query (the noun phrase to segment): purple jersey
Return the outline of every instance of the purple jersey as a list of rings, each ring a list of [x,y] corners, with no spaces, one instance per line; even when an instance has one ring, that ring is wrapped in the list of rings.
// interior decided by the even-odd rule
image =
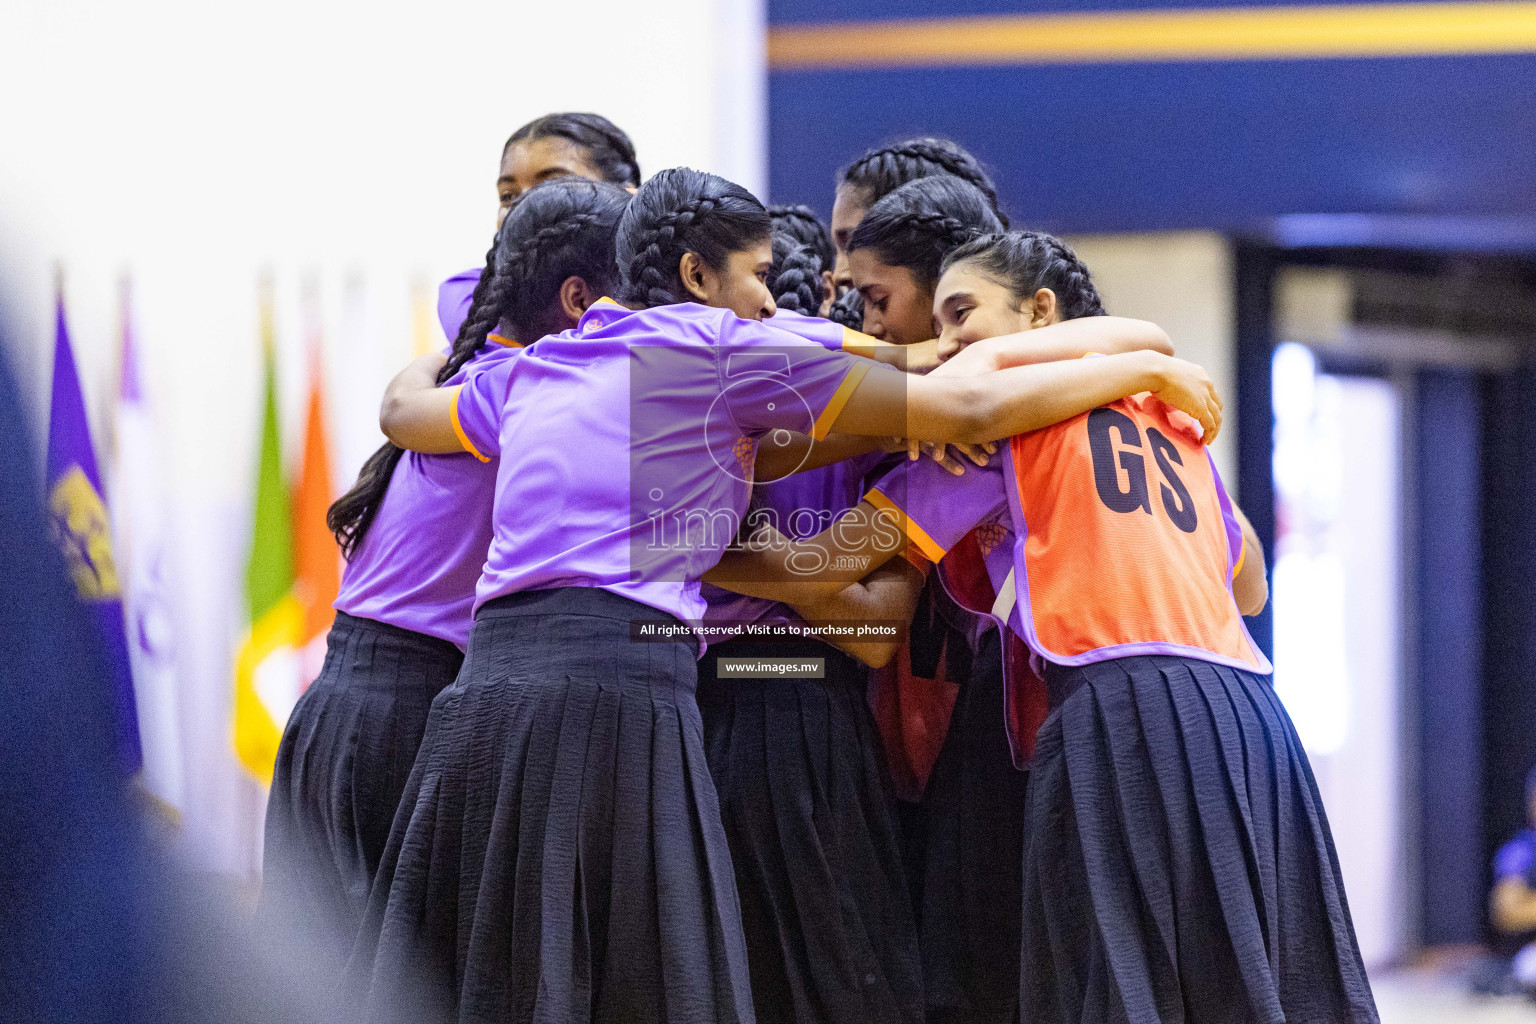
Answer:
[[[982,468],[966,462],[963,475],[955,476],[930,459],[902,463],[885,475],[865,497],[873,506],[901,514],[911,544],[924,559],[936,563],[971,530],[976,530],[978,544],[989,579],[996,594],[1003,594],[1009,572],[1013,570],[1016,539],[1005,484],[1010,465],[1005,446]],[[1015,626],[1013,613],[1008,614],[1008,625]]]
[[[807,539],[828,526],[838,516],[857,505],[868,485],[867,475],[886,454],[880,451],[790,476],[758,486],[758,500],[769,522],[781,533],[795,539]],[[743,595],[705,583],[702,588],[710,621],[721,623],[800,622],[793,609],[781,603]],[[866,355],[871,348],[885,343],[825,319],[780,309],[766,324],[831,349]]]
[[[335,608],[343,612],[447,640],[464,649],[471,629],[474,592],[492,536],[491,513],[495,479],[494,469],[468,454],[428,455],[407,451],[398,462],[377,515],[346,566]],[[471,374],[510,366],[522,352],[515,346],[488,344],[448,384],[460,383]]]
[[[482,273],[480,269],[463,271],[448,278],[439,287],[437,308],[440,324],[450,345],[457,336],[469,312],[473,291],[478,284]]]
[[[762,323],[739,319],[729,311],[685,302],[636,312],[605,299],[593,305],[573,330],[543,339],[519,358],[509,374],[472,374],[456,398],[456,421],[467,450],[503,452],[497,473],[494,535],[475,603],[517,592],[566,586],[598,586],[691,622],[701,622],[705,609],[698,578],[715,564],[736,533],[749,499],[757,439],[778,428],[823,438],[866,373],[891,370]]]

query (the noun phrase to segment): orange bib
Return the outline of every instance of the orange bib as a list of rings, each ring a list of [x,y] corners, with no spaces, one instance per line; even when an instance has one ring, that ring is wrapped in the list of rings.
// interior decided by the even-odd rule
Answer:
[[[1020,621],[1029,644],[1045,660],[1070,665],[1141,654],[1170,654],[1220,662],[1264,673],[1271,669],[1247,633],[1229,587],[1240,558],[1241,538],[1228,498],[1192,420],[1147,393],[1100,407],[1058,425],[1012,438],[1016,521],[1026,529],[1016,566]]]

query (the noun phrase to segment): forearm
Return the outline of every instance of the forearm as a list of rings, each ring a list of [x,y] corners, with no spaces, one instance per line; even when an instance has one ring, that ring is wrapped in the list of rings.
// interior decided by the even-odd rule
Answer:
[[[807,623],[817,626],[864,623],[904,626],[912,617],[922,586],[923,574],[905,560],[898,560],[877,569],[861,581],[842,588],[825,597],[794,604],[795,609]],[[889,661],[899,645],[899,629],[886,637],[861,640],[836,634],[826,635],[825,641],[872,667],[880,667]]]
[[[718,564],[702,576],[703,581],[738,593],[794,605],[825,598],[858,581],[905,549],[905,538],[894,515],[863,502],[819,534],[801,541],[791,541],[775,530],[764,530],[741,548],[726,551]]]
[[[939,365],[937,338],[908,345],[898,345],[861,335],[859,341],[846,341],[844,347],[845,351],[881,362],[910,373],[925,374]]]
[[[972,378],[914,378],[906,383],[908,436],[935,441],[980,443],[1051,426],[1098,407],[1141,392],[1158,390],[1164,383],[1157,360],[1165,358],[1155,353],[1135,352],[1091,360],[1073,360],[1009,368]],[[838,429],[854,429],[839,420]]]
[[[957,359],[976,360],[979,371],[1006,369],[1010,367],[1081,358],[1091,354],[1109,355],[1146,350],[1174,355],[1173,345],[1166,332],[1154,323],[1133,319],[1103,316],[1079,318],[1036,329],[988,339],[971,345]]]
[[[463,451],[463,447],[452,426],[452,412],[457,390],[437,388],[436,377],[445,360],[441,353],[429,353],[412,362],[391,381],[387,388],[380,410],[380,428],[389,440],[400,447],[425,453],[447,453]]]
[[[770,482],[801,472],[819,468],[882,449],[882,442],[876,438],[834,433],[818,443],[798,432],[790,432],[788,443],[779,446],[772,442],[772,433],[759,442],[754,472],[755,482]]]

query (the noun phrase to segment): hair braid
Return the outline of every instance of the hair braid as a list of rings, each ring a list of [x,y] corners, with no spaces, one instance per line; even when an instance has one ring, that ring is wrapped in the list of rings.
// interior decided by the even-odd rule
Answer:
[[[1041,233],[1038,238],[1049,254],[1052,262],[1049,274],[1060,279],[1062,285],[1057,290],[1059,300],[1064,302],[1062,319],[1073,319],[1088,316],[1105,315],[1104,306],[1086,266],[1072,249],[1058,237]]]
[[[926,235],[950,247],[961,244],[982,233],[977,227],[958,218],[936,210],[917,210],[900,215],[889,221],[889,230],[893,233],[908,232]]]
[[[871,206],[848,240],[849,253],[870,248],[886,266],[907,268],[920,285],[930,290],[936,286],[945,254],[978,235],[1003,229],[980,189],[954,176],[942,175],[918,179],[901,186]]]
[[[861,292],[850,289],[832,303],[827,314],[828,319],[852,330],[863,331],[863,300]]]
[[[683,167],[667,169],[652,177],[633,198],[621,222],[616,243],[617,259],[621,272],[621,299],[647,308],[691,300],[680,278],[680,262],[691,251],[709,268],[721,270],[731,256],[770,236],[772,222],[762,204],[742,187],[710,174]]]
[[[640,295],[627,292],[627,296],[651,305],[663,305],[677,302],[681,300],[670,286],[670,277],[676,277],[676,266],[669,266],[668,256],[679,247],[679,237],[684,235],[696,220],[708,214],[715,207],[715,201],[707,197],[699,197],[658,218],[655,224],[642,237],[644,244],[630,261],[629,278],[641,288]]]
[[[995,185],[978,160],[962,146],[950,140],[933,137],[917,137],[871,149],[844,169],[839,176],[839,183],[861,190],[863,205],[869,206],[903,185],[919,179],[945,174],[956,177],[976,187],[983,195],[992,211],[1006,229],[1007,220],[1000,210]]]
[[[988,203],[1006,228],[1008,221],[998,208],[998,198],[995,186],[990,177],[971,154],[953,143],[943,140],[931,138],[920,138],[907,141],[900,147],[904,156],[930,161],[940,167],[947,173],[966,181],[977,188],[986,198]]]
[[[944,261],[943,270],[966,262],[1008,288],[1016,301],[1023,302],[1043,287],[1056,293],[1059,316],[1064,320],[1105,314],[1105,309],[1087,267],[1060,238],[1039,232],[1015,231],[980,237],[954,250]]]
[[[822,264],[820,256],[809,246],[799,246],[791,249],[782,261],[776,260],[776,272],[770,275],[768,286],[777,307],[810,316],[819,315],[823,297]]]
[[[811,246],[822,261],[824,269],[830,269],[835,261],[836,251],[826,227],[809,207],[798,204],[781,204],[768,207],[775,235],[783,235],[793,239],[796,245]]]

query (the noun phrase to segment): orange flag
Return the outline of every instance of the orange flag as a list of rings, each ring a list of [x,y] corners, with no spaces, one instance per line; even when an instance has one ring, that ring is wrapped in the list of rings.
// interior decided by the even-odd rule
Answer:
[[[319,345],[311,344],[310,381],[302,464],[293,495],[294,560],[296,577],[294,593],[304,613],[301,640],[303,682],[305,686],[319,674],[324,662],[327,635],[335,615],[332,605],[338,595],[340,579],[340,554],[333,536],[325,524],[326,513],[333,500],[330,447],[325,421],[323,376]]]

